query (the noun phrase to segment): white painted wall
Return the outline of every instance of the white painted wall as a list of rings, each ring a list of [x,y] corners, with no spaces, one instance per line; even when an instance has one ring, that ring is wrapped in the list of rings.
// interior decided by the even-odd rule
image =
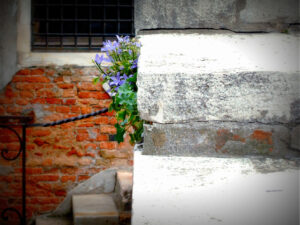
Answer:
[[[17,0],[0,0],[0,19],[1,23],[0,30],[0,90],[6,86],[13,76],[17,69],[17,59],[16,38],[17,30],[16,26],[17,16]]]

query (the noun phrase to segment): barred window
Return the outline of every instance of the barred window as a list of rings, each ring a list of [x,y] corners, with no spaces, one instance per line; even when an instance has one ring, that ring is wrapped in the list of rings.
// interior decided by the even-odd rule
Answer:
[[[84,51],[99,50],[103,41],[115,39],[115,35],[130,36],[134,36],[134,5],[133,0],[32,0],[32,22],[31,26],[32,30],[31,46],[33,51]]]

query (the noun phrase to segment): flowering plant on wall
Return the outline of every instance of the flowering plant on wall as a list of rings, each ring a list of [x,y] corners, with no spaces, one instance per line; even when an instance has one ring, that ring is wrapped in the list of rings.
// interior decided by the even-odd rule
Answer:
[[[117,41],[110,42],[109,40],[104,42],[101,51],[106,52],[106,56],[97,54],[93,61],[102,75],[94,79],[94,82],[101,82],[104,88],[112,98],[112,102],[109,107],[109,111],[115,110],[117,122],[115,126],[117,130],[116,139],[119,143],[124,141],[124,134],[128,131],[130,134],[130,142],[133,144],[142,140],[143,126],[143,122],[140,117],[137,108],[137,87],[136,83],[137,79],[137,66],[140,49],[140,43],[135,39],[130,39],[128,36],[122,37],[117,36]],[[108,62],[110,66],[104,66],[103,63]]]

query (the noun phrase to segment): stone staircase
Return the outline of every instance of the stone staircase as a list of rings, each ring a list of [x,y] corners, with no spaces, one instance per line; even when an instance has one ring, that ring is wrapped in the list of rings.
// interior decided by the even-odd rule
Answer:
[[[116,173],[116,180],[115,185],[114,192],[109,193],[95,194],[90,193],[88,194],[76,194],[72,195],[72,215],[66,216],[40,216],[36,218],[36,225],[106,225],[131,225],[131,214],[132,196],[133,176],[131,171],[125,170],[118,170]]]

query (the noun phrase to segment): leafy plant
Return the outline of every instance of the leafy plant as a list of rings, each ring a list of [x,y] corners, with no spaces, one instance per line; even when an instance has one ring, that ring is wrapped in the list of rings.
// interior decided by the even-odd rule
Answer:
[[[101,51],[106,52],[107,57],[97,54],[93,61],[102,75],[94,79],[95,83],[100,81],[103,85],[109,85],[108,93],[112,96],[112,102],[109,107],[109,111],[115,111],[117,122],[115,126],[117,130],[116,139],[119,143],[124,141],[124,134],[129,131],[130,139],[130,143],[133,144],[142,141],[143,125],[143,120],[141,120],[137,107],[137,87],[136,83],[137,79],[137,66],[140,49],[140,43],[134,38],[130,40],[129,36],[123,37],[117,36],[117,41],[109,41],[104,42]],[[109,63],[109,66],[104,67],[103,62]]]

